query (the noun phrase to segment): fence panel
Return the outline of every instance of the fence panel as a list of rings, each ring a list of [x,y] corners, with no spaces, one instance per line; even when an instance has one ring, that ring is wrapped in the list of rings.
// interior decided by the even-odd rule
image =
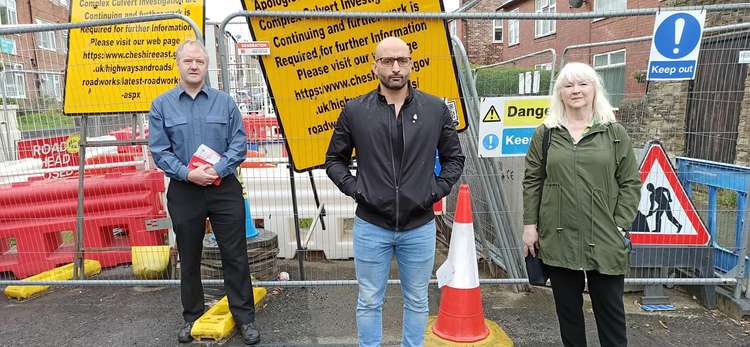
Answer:
[[[700,62],[697,82],[647,82],[644,77],[650,41],[610,44],[536,54],[507,64],[500,60],[490,67],[472,65],[458,45],[448,52],[437,39],[415,32],[404,36],[413,45],[415,82],[418,89],[428,89],[446,101],[464,105],[469,129],[459,135],[467,158],[463,181],[471,184],[482,279],[521,283],[525,275],[520,256],[520,244],[522,159],[479,159],[477,153],[478,104],[482,97],[527,94],[527,74],[534,81],[534,72],[554,67],[558,61],[583,61],[594,65],[603,76],[620,119],[634,139],[634,149],[639,150],[649,140],[658,137],[672,155],[683,156],[704,145],[696,139],[711,138],[713,142],[736,144],[736,148],[719,147],[706,153],[746,166],[746,109],[736,105],[747,100],[749,93],[739,93],[736,88],[748,89],[747,69],[728,59],[738,50],[747,50],[747,33],[733,29],[728,39],[706,36],[704,56],[716,56]],[[289,141],[296,142],[299,156],[316,155],[326,142],[313,135],[331,131],[333,125],[316,113],[339,112],[344,102],[357,95],[318,89],[315,97],[304,96],[312,92],[300,82],[318,78],[314,72],[294,68],[295,77],[285,87],[293,92],[285,94],[266,87],[272,84],[268,69],[291,53],[273,49],[260,68],[257,58],[235,55],[234,61],[222,61],[220,74],[228,79],[219,86],[230,93],[241,107],[248,136],[249,157],[240,170],[252,219],[247,222],[260,233],[249,251],[251,270],[259,280],[275,280],[280,271],[288,272],[293,280],[319,281],[332,279],[354,284],[352,233],[355,203],[339,192],[319,167],[297,173],[290,171]],[[3,203],[6,224],[19,223],[44,225],[54,223],[57,217],[75,210],[76,179],[51,179],[77,172],[73,144],[81,123],[59,115],[63,105],[53,97],[65,71],[64,55],[35,46],[34,35],[24,34],[18,57],[38,56],[34,67],[19,60],[4,61],[3,80],[5,132],[0,129],[4,161],[24,159],[18,150],[45,152],[47,159],[3,165],[11,170],[2,174],[4,184],[34,176],[31,183],[18,185],[36,193],[45,185],[52,186],[52,197],[19,199],[9,192]],[[87,255],[103,254],[106,269],[98,280],[163,279],[174,278],[175,273],[161,272],[134,274],[134,268],[161,262],[132,258],[133,247],[168,245],[162,221],[166,214],[162,197],[165,184],[162,177],[146,168],[152,167],[142,146],[90,147],[85,158],[102,154],[102,163],[110,163],[111,156],[131,158],[121,167],[95,169],[121,172],[100,181],[86,178],[83,200],[95,203],[84,214],[84,224],[95,232],[83,234]],[[669,283],[671,277],[693,276],[712,284],[714,262],[684,251],[685,246],[668,250],[644,251],[646,267],[630,271],[629,279],[648,278],[651,283]],[[21,236],[0,233],[0,265],[4,266],[26,255],[38,258],[44,253],[70,254],[76,224],[56,224],[33,240],[28,252],[19,247]],[[88,118],[94,136],[111,136],[120,140],[144,136],[145,115],[130,114]],[[717,201],[729,214],[717,216],[716,231],[716,242],[734,254],[742,251],[734,226],[746,208],[730,198]],[[358,75],[348,69],[330,70],[319,84],[334,90],[334,82],[360,85],[364,93],[377,85],[368,72]],[[462,86],[458,99],[443,78],[418,76],[416,70],[444,61],[456,67]],[[437,266],[447,252],[450,224],[455,206],[455,194],[450,194],[440,223]],[[205,235],[203,279],[219,279],[221,266],[210,234]],[[402,14],[391,14],[370,24],[414,28],[431,20]],[[702,199],[700,189],[693,188],[692,195],[696,210],[707,218],[712,210],[709,187]],[[302,19],[296,23],[310,28],[334,24],[352,25],[343,14],[327,19]],[[285,130],[272,111],[285,104],[304,125],[290,123]],[[532,83],[530,93],[547,94],[552,73],[539,72],[539,84]],[[372,65],[373,41],[360,48],[360,66]],[[687,262],[702,270],[698,273],[680,270],[663,273],[661,268]],[[14,274],[9,267],[0,269],[0,279],[23,278],[35,271]],[[170,257],[175,267],[174,253],[143,249],[147,257]],[[720,112],[732,115],[732,122],[714,122],[712,116]],[[343,55],[329,55],[323,62],[347,64]],[[31,171],[47,164],[65,166],[59,170]],[[697,86],[705,80],[727,81],[720,85]],[[117,208],[130,209],[133,214],[116,216]],[[521,29],[534,20],[519,19]],[[561,28],[567,19],[560,17],[556,27]],[[727,69],[714,71],[717,65],[727,65]],[[731,40],[731,50],[720,45]],[[112,186],[121,179],[122,189]],[[725,126],[737,123],[737,129]]]
[[[86,27],[85,24],[33,25],[30,32],[24,28],[16,32],[8,28],[2,36],[3,42],[14,42],[13,51],[2,54],[2,72],[0,87],[4,125],[1,134],[3,166],[0,170],[0,280],[49,280],[72,279],[72,266],[59,273],[47,273],[50,269],[73,262],[79,248],[84,259],[87,277],[101,268],[106,268],[96,279],[101,280],[145,278],[169,278],[167,266],[170,255],[167,237],[166,209],[161,198],[165,191],[164,173],[154,170],[145,141],[147,115],[142,113],[126,113],[88,114],[84,118],[63,114],[66,73],[93,73],[97,81],[126,79],[131,76],[117,76],[114,69],[134,63],[126,57],[103,60],[99,58],[84,59],[82,63],[69,63],[68,51],[70,46],[87,47],[92,43],[83,34],[70,35],[74,27]],[[84,100],[83,104],[97,104],[108,110],[125,102],[120,94]],[[138,23],[137,19],[113,20],[111,24],[135,23],[146,27],[160,18],[173,18],[162,23],[171,23],[177,15],[154,15]],[[138,66],[164,66],[164,59],[138,59]],[[79,180],[78,170],[85,166],[84,180]],[[68,91],[85,89],[85,86],[69,86]],[[164,264],[162,271],[154,271],[155,264]],[[94,54],[84,48],[83,56]],[[102,28],[90,23],[86,28]],[[166,61],[173,64],[173,56]]]

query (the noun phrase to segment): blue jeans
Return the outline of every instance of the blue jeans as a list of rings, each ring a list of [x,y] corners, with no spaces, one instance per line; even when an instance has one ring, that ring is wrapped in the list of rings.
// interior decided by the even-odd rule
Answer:
[[[354,227],[354,246],[355,269],[359,287],[357,306],[357,323],[359,346],[379,346],[382,338],[382,307],[386,285],[390,272],[391,260],[394,254],[397,260],[404,305],[403,316],[402,346],[422,346],[428,317],[428,284],[433,270],[435,249],[435,225],[434,220],[414,229],[397,232],[374,225],[356,217]]]

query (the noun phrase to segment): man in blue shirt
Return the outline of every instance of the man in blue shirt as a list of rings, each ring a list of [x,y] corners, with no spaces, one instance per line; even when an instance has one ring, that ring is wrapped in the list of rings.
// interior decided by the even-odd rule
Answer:
[[[221,253],[226,288],[230,309],[246,344],[259,343],[260,335],[254,324],[254,300],[249,272],[245,234],[245,216],[241,186],[235,175],[235,170],[246,157],[246,137],[240,113],[230,95],[204,85],[209,62],[206,48],[198,41],[186,40],[176,50],[177,67],[180,73],[180,84],[154,99],[150,112],[149,144],[155,163],[171,179],[167,195],[167,203],[176,238],[181,265],[181,298],[185,323],[178,333],[178,342],[185,343],[192,341],[191,331],[194,321],[204,313],[204,302],[200,265],[206,218],[209,218]],[[200,144],[208,146],[220,155],[220,159],[212,165],[187,166]],[[219,185],[213,183],[220,178]]]

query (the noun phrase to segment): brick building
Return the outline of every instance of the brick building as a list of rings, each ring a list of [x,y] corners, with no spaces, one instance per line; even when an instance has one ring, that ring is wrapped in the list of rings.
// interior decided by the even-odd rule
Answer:
[[[0,92],[10,104],[17,104],[21,109],[40,102],[54,102],[62,100],[62,95],[67,49],[67,31],[4,35],[0,37],[0,68],[3,72],[4,78],[0,78]],[[69,16],[69,0],[0,0],[0,24],[4,25],[23,24],[67,23]]]
[[[614,104],[618,105],[623,99],[640,97],[645,91],[645,73],[651,41],[644,41],[626,44],[615,44],[601,47],[569,50],[563,59],[562,55],[566,47],[579,44],[609,41],[651,35],[653,31],[654,16],[627,17],[571,20],[481,20],[463,20],[457,26],[471,62],[478,65],[488,65],[551,49],[556,53],[556,70],[562,61],[581,61],[593,65],[603,77]],[[659,0],[585,0],[580,8],[572,8],[567,0],[483,0],[469,12],[489,12],[528,13],[543,12],[574,13],[659,7]],[[516,67],[551,69],[552,57],[551,53],[542,53],[519,61]]]

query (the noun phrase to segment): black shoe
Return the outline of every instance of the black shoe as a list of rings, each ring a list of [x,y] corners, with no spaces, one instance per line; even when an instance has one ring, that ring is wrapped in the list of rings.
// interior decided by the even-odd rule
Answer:
[[[248,323],[242,324],[239,329],[242,336],[244,344],[250,345],[257,344],[260,340],[260,335],[258,330],[257,330],[252,322]]]
[[[193,341],[193,336],[192,338],[191,332],[194,322],[186,322],[183,326],[178,332],[178,341],[181,343],[188,343],[192,341]]]

